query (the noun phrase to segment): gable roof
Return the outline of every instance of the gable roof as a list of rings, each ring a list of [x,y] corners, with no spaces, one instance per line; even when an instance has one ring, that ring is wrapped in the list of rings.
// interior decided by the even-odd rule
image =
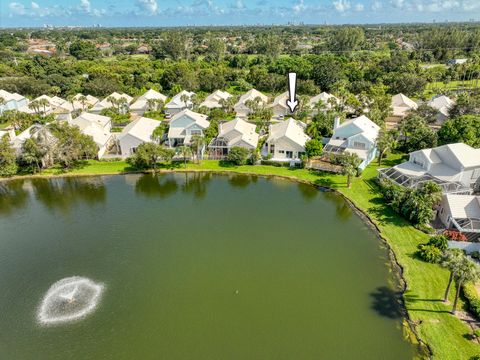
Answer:
[[[269,132],[269,136],[266,142],[275,141],[283,137],[285,137],[289,139],[293,142],[303,147],[308,140],[310,140],[310,137],[304,133],[304,126],[296,120],[290,118],[286,120],[275,124],[270,126]]]
[[[5,90],[1,89],[0,90],[0,97],[3,97],[6,102],[11,101],[21,101],[25,99],[25,97],[19,94],[15,93],[11,93]]]
[[[279,106],[285,109],[289,109],[289,108],[286,103],[289,97],[289,92],[287,91],[275,97],[275,98],[272,104],[269,105],[269,107],[272,107]]]
[[[119,137],[121,140],[124,136],[128,135],[132,136],[144,142],[148,142],[151,141],[151,136],[153,132],[161,123],[160,121],[148,118],[141,117],[129,123],[123,130]]]
[[[209,108],[221,107],[220,106],[220,100],[225,99],[225,100],[233,96],[227,92],[219,90],[216,90],[216,91],[206,97],[204,101],[199,105],[201,106],[205,106]]]
[[[170,121],[170,125],[172,128],[172,124],[178,119],[184,116],[186,116],[193,120],[194,124],[195,123],[202,128],[205,129],[209,127],[210,123],[207,119],[207,115],[202,114],[191,111],[193,110],[188,109],[184,109],[178,113],[173,116]]]
[[[71,123],[83,121],[87,121],[90,122],[95,123],[103,128],[104,128],[111,122],[111,118],[107,116],[99,115],[87,112],[82,112],[79,116],[71,121]]]
[[[268,101],[268,97],[257,90],[255,89],[251,89],[246,93],[242,95],[239,99],[239,100],[235,106],[243,104],[245,104],[246,101],[255,99],[255,98],[259,97],[263,103],[267,103]]]
[[[96,144],[100,147],[105,146],[111,138],[112,134],[99,124],[95,122],[87,121],[83,119],[76,118],[71,121],[70,124],[79,128],[83,134],[91,136]]]
[[[241,119],[237,119],[224,123],[220,124],[219,134],[218,137],[222,137],[228,140],[229,145],[232,146],[238,142],[243,141],[253,147],[257,146],[259,136],[256,132],[256,126]]]
[[[480,219],[480,196],[468,195],[455,195],[447,194],[443,196],[447,203],[452,217],[457,219],[470,218],[475,218]]]
[[[338,98],[333,95],[326,92],[323,92],[315,96],[310,99],[309,104],[311,107],[315,106],[319,101],[322,101],[327,107],[327,108],[331,107],[330,101],[328,100],[332,99],[337,103],[341,102],[340,101]]]
[[[102,100],[98,102],[93,106],[92,110],[101,110],[103,109],[112,107],[113,105],[109,100],[110,97],[119,100],[122,98],[126,100],[128,104],[132,101],[132,97],[124,93],[120,93],[114,92],[113,93],[106,97]]]
[[[185,102],[181,99],[182,95],[186,95],[191,99],[191,97],[196,94],[193,92],[189,92],[185,90],[184,90],[174,96],[165,106],[165,107],[170,108],[184,108],[185,106]],[[187,106],[191,106],[192,104],[191,100],[188,100],[187,101]]]
[[[351,132],[353,137],[353,135],[361,134],[373,143],[376,141],[380,127],[372,121],[365,115],[361,115],[361,116],[344,122],[335,129],[334,133],[340,129],[344,129],[348,127],[352,128]],[[332,138],[336,136],[334,134]]]
[[[137,99],[130,107],[131,110],[144,109],[147,105],[147,100],[155,99],[158,100],[165,102],[167,98],[166,96],[152,89],[150,89]]]
[[[400,92],[399,94],[395,95],[392,97],[392,101],[391,103],[392,107],[405,107],[411,109],[415,109],[418,107],[417,103],[412,100]]]
[[[99,99],[91,95],[86,95],[86,101],[85,101],[88,106],[92,106],[99,102]],[[80,100],[84,95],[80,93],[77,93],[73,98],[73,102],[75,105],[75,106],[79,105],[83,106]]]

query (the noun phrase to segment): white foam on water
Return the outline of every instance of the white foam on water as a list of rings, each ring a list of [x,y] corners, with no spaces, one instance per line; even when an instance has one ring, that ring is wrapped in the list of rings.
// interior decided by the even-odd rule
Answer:
[[[51,325],[75,321],[83,318],[93,312],[98,305],[105,287],[103,283],[97,283],[85,277],[74,276],[59,280],[52,285],[48,290],[38,308],[37,315],[38,322],[42,325]]]

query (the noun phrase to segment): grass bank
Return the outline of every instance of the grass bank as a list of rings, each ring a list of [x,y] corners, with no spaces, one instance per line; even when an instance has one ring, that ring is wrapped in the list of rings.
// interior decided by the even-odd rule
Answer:
[[[364,212],[377,226],[383,238],[387,241],[394,253],[398,263],[402,268],[407,287],[404,296],[405,305],[408,315],[421,339],[429,346],[435,359],[468,359],[474,355],[480,354],[480,347],[465,337],[470,331],[469,327],[459,319],[449,313],[451,306],[445,304],[441,301],[448,279],[448,272],[437,265],[425,263],[414,256],[419,244],[427,241],[428,236],[417,230],[391,210],[384,202],[374,182],[377,166],[373,163],[363,172],[362,177],[353,179],[351,188],[346,188],[346,177],[339,175],[316,173],[303,169],[293,169],[269,166],[226,166],[216,161],[202,161],[201,164],[188,164],[185,169],[181,163],[163,170],[211,171],[280,176],[311,183],[318,186],[325,186],[336,190],[350,200],[356,207]],[[118,174],[132,171],[125,162],[108,162],[88,161],[84,167],[70,171],[65,175],[83,175]],[[393,155],[386,160],[384,166],[399,163],[400,155]],[[64,173],[57,169],[52,169],[42,175],[60,175]],[[451,300],[455,291],[451,291]]]

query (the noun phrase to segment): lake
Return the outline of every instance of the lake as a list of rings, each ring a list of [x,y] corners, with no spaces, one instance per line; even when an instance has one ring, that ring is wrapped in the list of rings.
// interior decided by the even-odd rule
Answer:
[[[351,209],[341,197],[332,192],[322,192],[308,185],[283,180],[239,175],[216,175],[205,173],[158,174],[21,180],[0,183],[0,359],[41,359],[411,359],[415,354],[413,346],[404,339],[401,313],[395,300],[400,295],[394,284],[387,250],[372,230]],[[96,309],[80,320],[47,326],[38,323],[37,312],[45,294],[54,282],[72,276],[82,276],[105,286]]]

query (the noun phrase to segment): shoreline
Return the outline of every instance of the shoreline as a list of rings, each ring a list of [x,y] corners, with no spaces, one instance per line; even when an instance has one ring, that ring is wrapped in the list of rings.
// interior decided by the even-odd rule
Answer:
[[[229,170],[185,169],[160,169],[156,171],[152,170],[134,171],[128,171],[112,173],[82,173],[42,174],[19,175],[8,178],[0,178],[0,182],[20,180],[65,178],[76,177],[111,176],[138,174],[157,174],[180,173],[188,172],[191,173],[210,173],[223,175],[234,174],[238,174],[248,176],[258,176],[266,178],[276,178],[309,185],[323,192],[333,192],[340,196],[348,205],[362,220],[366,225],[374,231],[375,235],[387,248],[390,265],[392,268],[396,285],[400,288],[402,295],[399,303],[403,319],[403,326],[408,335],[408,340],[417,351],[420,356],[425,355],[430,359],[434,355],[431,347],[420,336],[416,327],[417,324],[412,320],[406,306],[404,296],[408,288],[408,284],[404,276],[404,268],[399,262],[397,256],[387,238],[383,236],[382,231],[368,213],[359,207],[348,197],[336,189],[326,186],[319,185],[307,180],[301,179],[295,176],[288,176],[273,174],[261,174],[253,172],[244,172],[233,169]],[[416,342],[412,342],[412,335]]]

